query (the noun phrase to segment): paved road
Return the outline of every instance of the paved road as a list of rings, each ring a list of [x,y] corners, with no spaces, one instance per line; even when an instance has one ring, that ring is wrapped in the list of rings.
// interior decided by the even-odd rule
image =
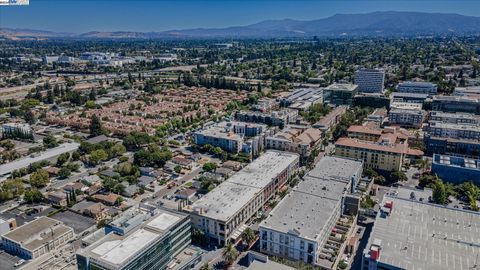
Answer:
[[[48,150],[32,157],[33,156],[28,156],[24,158],[20,159],[1,165],[0,166],[0,176],[8,174],[15,170],[27,167],[32,163],[39,162],[39,161],[48,160],[56,157],[63,153],[76,151],[81,144],[75,143],[66,143],[54,148]]]

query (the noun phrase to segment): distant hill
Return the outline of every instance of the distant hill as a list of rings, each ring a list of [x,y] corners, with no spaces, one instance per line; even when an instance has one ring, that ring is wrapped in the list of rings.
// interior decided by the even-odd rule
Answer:
[[[269,20],[245,26],[238,26],[223,28],[203,28],[179,30],[174,30],[159,32],[92,32],[80,34],[60,33],[45,31],[18,29],[0,29],[0,36],[21,38],[22,37],[55,38],[61,37],[72,38],[122,38],[143,39],[166,38],[220,38],[224,37],[245,38],[308,37],[314,36],[329,37],[395,36],[440,35],[459,35],[480,34],[480,17],[467,16],[456,14],[424,13],[420,12],[400,12],[391,11],[387,12],[376,12],[361,14],[338,14],[322,19],[307,21],[303,21],[287,19],[281,20]]]

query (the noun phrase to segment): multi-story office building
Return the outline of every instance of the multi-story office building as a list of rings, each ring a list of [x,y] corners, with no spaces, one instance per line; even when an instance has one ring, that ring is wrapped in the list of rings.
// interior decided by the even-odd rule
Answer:
[[[57,63],[64,64],[71,64],[75,62],[75,58],[70,56],[62,55],[58,57]]]
[[[480,140],[480,125],[464,124],[454,124],[442,122],[436,122],[432,121],[429,122],[428,131],[429,135],[433,137],[443,137],[457,139],[476,140]]]
[[[253,156],[258,155],[263,150],[265,137],[267,134],[267,126],[263,124],[253,123],[231,122],[222,122],[193,134],[195,144],[202,146],[208,144],[215,147],[219,147],[223,150],[228,152],[235,153],[243,152]]]
[[[35,259],[60,247],[75,238],[73,229],[54,219],[47,217],[40,217],[13,230],[2,235],[2,246],[4,250],[25,259]]]
[[[219,245],[223,245],[229,240],[237,241],[246,227],[245,223],[256,216],[259,210],[262,210],[266,202],[274,196],[286,183],[288,179],[299,166],[299,157],[297,154],[275,151],[266,151],[265,153],[248,165],[191,205],[187,205],[183,210],[190,214],[193,225],[196,229],[200,230],[212,241],[216,241]]]
[[[432,100],[432,110],[436,111],[449,112],[454,112],[452,113],[461,112],[477,114],[480,114],[480,103],[479,99],[471,97],[453,96],[434,96]]]
[[[283,151],[294,152],[299,154],[302,160],[307,159],[313,149],[321,143],[322,133],[319,129],[313,128],[302,129],[298,128],[288,127],[272,136],[266,137],[266,149],[273,149]]]
[[[429,97],[428,94],[412,93],[394,92],[390,94],[391,102],[391,103],[398,102],[414,103],[418,103],[423,104],[427,99]]]
[[[390,102],[391,102],[390,98],[385,95],[382,93],[360,93],[355,96],[353,102],[353,106],[367,107],[378,108],[385,108],[389,109],[390,107]]]
[[[134,219],[135,225],[123,233],[119,233],[112,230],[95,242],[77,252],[77,261],[78,269],[83,270],[94,270],[98,269],[113,270],[124,270],[137,269],[141,270],[154,269],[164,270],[172,268],[167,267],[175,255],[183,251],[191,242],[191,223],[189,217],[184,214],[163,209],[157,209],[155,216],[148,215],[149,219],[137,224]],[[128,216],[124,223],[119,225],[123,227],[128,226],[129,219]]]
[[[426,94],[436,94],[438,88],[436,84],[434,84],[427,82],[421,82],[407,81],[405,82],[399,83],[396,88],[397,93],[398,92],[411,93]]]
[[[287,125],[296,121],[298,117],[298,111],[290,109],[283,109],[283,110],[266,113],[247,111],[239,111],[235,114],[235,118],[239,121],[245,122],[262,123],[271,126],[276,126],[283,127]]]
[[[480,86],[471,86],[469,87],[456,87],[454,90],[453,95],[456,96],[472,97],[476,98],[480,98]]]
[[[322,132],[322,136],[326,136],[324,135],[329,131],[341,120],[342,116],[346,113],[347,109],[347,106],[343,105],[342,105],[335,108],[329,113],[312,126],[313,128],[317,128],[321,130]]]
[[[353,99],[356,94],[357,94],[358,90],[358,86],[354,84],[342,84],[336,83],[323,88],[323,101],[330,104],[337,105],[352,105]]]
[[[365,93],[383,93],[384,87],[385,73],[383,69],[361,69],[355,72],[355,82],[358,86],[358,91]]]
[[[420,110],[400,109],[395,108],[390,110],[388,119],[389,119],[390,124],[403,126],[405,127],[409,127],[420,128],[422,125],[426,117],[426,113],[424,110]]]
[[[432,164],[432,173],[438,175],[442,180],[453,183],[457,184],[468,181],[472,181],[480,185],[480,159],[474,159],[466,158],[458,156],[452,156],[446,155],[434,154]]]
[[[323,102],[323,88],[301,88],[294,91],[286,97],[281,100],[281,105],[293,109],[300,111],[305,111],[309,109],[312,105]]]
[[[328,156],[321,159],[316,165],[304,178],[270,213],[267,219],[261,222],[259,229],[260,233],[260,250],[265,253],[315,265],[321,265],[321,261],[329,255],[321,252],[338,219],[343,213],[344,198],[362,175],[362,162],[349,159]]]
[[[453,124],[465,124],[476,125],[480,124],[480,116],[478,115],[466,113],[449,113],[436,111],[433,111],[429,112],[429,121],[432,122],[441,122]]]
[[[457,209],[435,204],[428,203],[428,196],[421,197],[419,189],[411,189],[401,188],[396,193],[406,193],[406,197],[390,195],[385,196],[380,210],[377,216],[365,250],[363,251],[362,270],[433,269],[437,270],[468,269],[474,268],[479,254],[480,233],[480,214],[476,212]]]

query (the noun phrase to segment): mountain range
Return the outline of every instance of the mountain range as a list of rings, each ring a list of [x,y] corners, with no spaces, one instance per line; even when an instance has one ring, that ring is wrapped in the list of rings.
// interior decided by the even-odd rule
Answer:
[[[34,39],[67,38],[142,39],[173,38],[271,38],[294,37],[362,37],[375,36],[380,37],[397,36],[442,35],[475,35],[480,34],[480,17],[467,16],[456,14],[409,12],[388,11],[360,14],[338,14],[322,19],[306,21],[289,19],[279,20],[268,20],[249,25],[220,28],[202,28],[164,31],[160,32],[139,32],[127,31],[101,32],[95,31],[81,34],[24,29],[0,28],[0,36],[9,39]]]

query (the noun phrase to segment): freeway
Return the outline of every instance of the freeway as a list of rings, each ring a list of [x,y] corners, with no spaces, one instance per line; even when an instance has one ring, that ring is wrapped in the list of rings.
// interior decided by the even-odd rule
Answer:
[[[79,148],[80,144],[73,142],[71,143],[64,143],[57,147],[53,148],[41,153],[33,155],[20,159],[4,164],[0,165],[0,177],[6,176],[12,172],[12,171],[27,167],[32,163],[39,162],[45,160],[49,160],[58,157],[61,153],[72,152]]]

